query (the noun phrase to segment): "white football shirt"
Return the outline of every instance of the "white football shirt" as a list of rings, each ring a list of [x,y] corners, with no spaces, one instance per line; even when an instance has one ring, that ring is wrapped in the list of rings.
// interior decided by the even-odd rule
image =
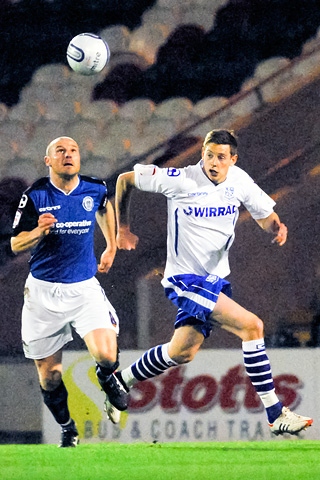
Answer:
[[[202,169],[202,160],[195,165],[191,165],[184,168],[160,168],[153,165],[135,164],[135,184],[137,188],[144,191],[161,193],[167,197],[168,212],[167,257],[165,272],[165,278],[180,274],[191,274],[202,275],[215,274],[222,278],[230,274],[228,252],[234,240],[235,232],[235,225],[239,215],[239,208],[242,203],[254,219],[262,219],[267,217],[272,213],[275,203],[253,180],[247,173],[237,166],[231,166],[225,181],[220,184],[216,185],[209,180]]]

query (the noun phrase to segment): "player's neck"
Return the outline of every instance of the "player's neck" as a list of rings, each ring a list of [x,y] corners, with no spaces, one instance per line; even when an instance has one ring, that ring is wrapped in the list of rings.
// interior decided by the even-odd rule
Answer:
[[[76,175],[68,177],[64,176],[63,177],[57,176],[50,176],[51,183],[57,188],[67,194],[68,194],[73,190],[76,188],[79,183],[79,177],[77,173]]]

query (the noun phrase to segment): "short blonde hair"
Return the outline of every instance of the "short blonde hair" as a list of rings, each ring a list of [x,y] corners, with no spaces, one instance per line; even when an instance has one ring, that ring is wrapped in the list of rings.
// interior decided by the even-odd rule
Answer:
[[[46,156],[50,156],[50,150],[54,144],[58,142],[61,139],[68,139],[74,141],[76,143],[74,139],[70,137],[66,136],[60,136],[51,141],[48,145],[46,149]]]

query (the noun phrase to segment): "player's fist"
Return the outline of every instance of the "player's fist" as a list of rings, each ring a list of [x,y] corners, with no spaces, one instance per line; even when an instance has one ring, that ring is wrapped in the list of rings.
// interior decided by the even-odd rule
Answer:
[[[131,250],[131,249],[135,249],[139,241],[139,237],[132,233],[128,227],[121,227],[118,232],[116,238],[117,247],[120,249]]]
[[[275,243],[281,246],[286,242],[288,233],[288,230],[285,224],[281,223],[278,226],[278,230],[275,237],[273,238],[272,243]]]
[[[38,227],[41,231],[43,235],[47,235],[50,231],[50,230],[54,225],[57,220],[51,213],[45,213],[41,215],[40,215],[38,219]]]

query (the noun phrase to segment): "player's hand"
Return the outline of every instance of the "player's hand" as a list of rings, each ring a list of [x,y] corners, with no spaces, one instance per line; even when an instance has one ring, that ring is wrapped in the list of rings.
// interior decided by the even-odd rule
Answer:
[[[43,235],[48,235],[50,232],[50,230],[54,225],[57,220],[51,213],[45,213],[41,215],[40,215],[38,219],[38,227]]]
[[[281,223],[278,226],[278,230],[275,237],[273,238],[272,243],[275,243],[279,245],[280,246],[284,245],[287,239],[288,230],[285,224]]]
[[[128,229],[130,228],[120,228],[117,234],[116,239],[117,246],[119,249],[130,250],[135,249],[139,241],[139,238]]]
[[[100,258],[100,262],[98,265],[98,271],[101,273],[108,273],[113,263],[115,256],[116,251],[111,251],[107,249],[102,253],[102,254]]]

